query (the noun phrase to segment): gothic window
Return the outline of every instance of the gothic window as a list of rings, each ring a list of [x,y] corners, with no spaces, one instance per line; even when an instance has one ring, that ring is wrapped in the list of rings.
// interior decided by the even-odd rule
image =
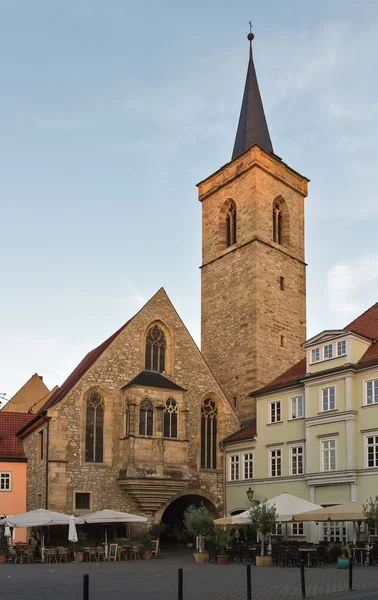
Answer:
[[[139,418],[139,434],[146,436],[153,436],[153,423],[154,415],[152,402],[148,399],[144,399],[140,405]]]
[[[103,462],[104,425],[104,402],[102,396],[96,392],[90,395],[86,403],[86,432],[85,455],[85,462]]]
[[[166,338],[163,332],[158,325],[155,325],[150,328],[146,337],[146,352],[145,369],[155,371],[162,373],[165,369]]]
[[[164,411],[164,437],[171,438],[178,438],[178,409],[176,400],[170,398],[165,402]]]
[[[231,201],[227,210],[226,215],[226,243],[227,247],[228,247],[236,243],[236,207],[235,202]]]
[[[273,216],[272,214],[273,222],[273,241],[279,244],[282,244],[282,210],[278,201],[273,204]]]
[[[127,404],[126,408],[125,419],[125,434],[126,436],[130,435],[131,424],[130,419],[131,421],[130,408],[128,404]]]
[[[201,408],[201,454],[200,458],[201,468],[210,469],[216,469],[217,438],[217,407],[215,401],[209,399],[205,399]]]

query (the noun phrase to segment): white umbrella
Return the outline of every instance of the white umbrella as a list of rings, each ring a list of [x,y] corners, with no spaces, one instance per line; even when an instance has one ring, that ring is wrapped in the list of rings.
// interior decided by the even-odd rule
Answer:
[[[6,524],[4,531],[4,537],[9,538],[10,538],[12,534],[11,535],[11,530],[9,526],[7,525]]]
[[[69,518],[69,527],[68,540],[71,542],[76,543],[78,540],[75,522],[75,518],[72,514]]]

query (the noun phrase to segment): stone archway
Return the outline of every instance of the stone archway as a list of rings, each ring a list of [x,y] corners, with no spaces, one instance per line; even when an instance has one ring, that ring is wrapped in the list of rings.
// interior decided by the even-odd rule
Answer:
[[[219,518],[219,512],[215,505],[212,501],[205,497],[195,493],[188,493],[180,496],[174,500],[166,507],[161,516],[161,523],[166,524],[166,529],[161,536],[161,544],[168,546],[184,547],[188,543],[194,541],[185,534],[183,522],[183,516],[185,511],[190,505],[199,506],[203,504],[207,507],[213,518]]]

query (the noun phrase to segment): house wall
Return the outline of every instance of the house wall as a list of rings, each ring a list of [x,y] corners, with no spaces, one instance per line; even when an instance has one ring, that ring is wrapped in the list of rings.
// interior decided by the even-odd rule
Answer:
[[[26,471],[27,467],[26,462],[10,462],[2,461],[0,464],[0,472],[7,472],[11,473],[11,491],[0,491],[0,515],[15,515],[26,511]],[[14,529],[13,538],[15,541],[26,542],[26,529],[22,528]]]

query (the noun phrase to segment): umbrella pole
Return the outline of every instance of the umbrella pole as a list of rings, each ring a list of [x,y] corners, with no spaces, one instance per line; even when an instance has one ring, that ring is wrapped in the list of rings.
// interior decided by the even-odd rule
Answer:
[[[107,531],[107,527],[105,527],[105,560],[108,560],[108,546]]]
[[[44,531],[42,527],[41,529],[41,557],[43,563],[44,561]]]

